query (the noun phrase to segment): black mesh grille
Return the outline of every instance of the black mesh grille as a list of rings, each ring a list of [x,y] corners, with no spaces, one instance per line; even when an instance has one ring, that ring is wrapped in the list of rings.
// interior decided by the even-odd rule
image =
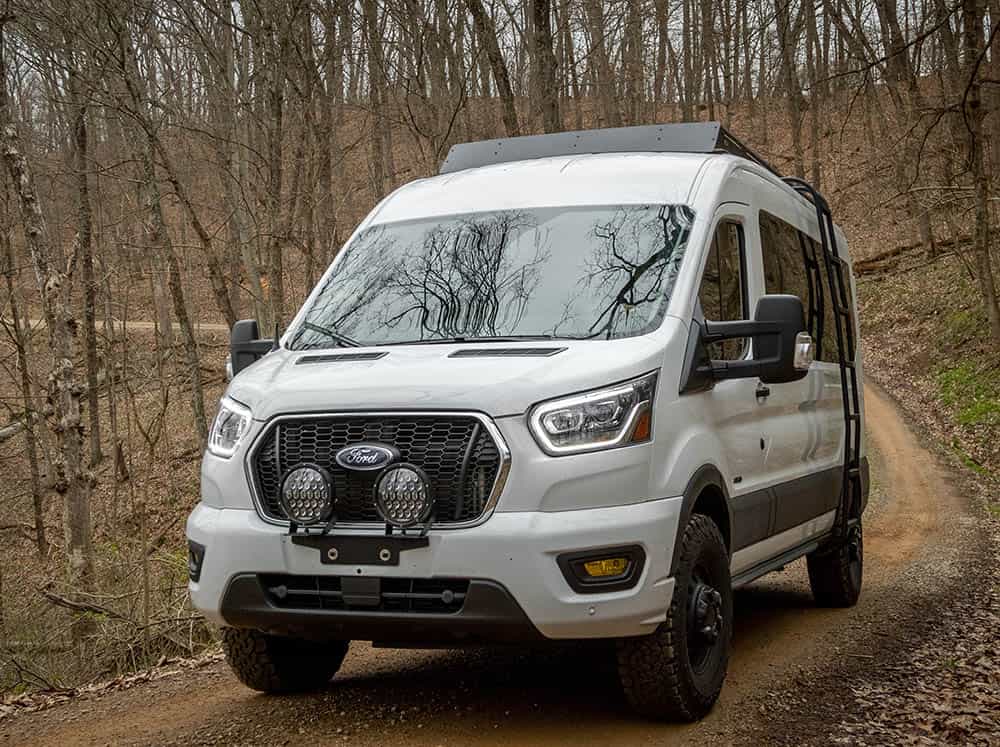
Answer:
[[[279,574],[261,574],[259,578],[269,600],[274,606],[285,609],[358,610],[380,612],[423,613],[453,613],[462,610],[470,583],[468,579],[430,579],[385,577],[380,579],[366,579],[378,585],[376,596],[362,605],[353,603],[349,590],[343,589],[341,577]]]
[[[487,430],[477,418],[468,416],[378,416],[350,416],[280,420],[266,433],[254,454],[251,467],[262,509],[272,519],[286,519],[278,499],[282,475],[298,464],[306,462],[317,464],[329,471],[334,483],[337,520],[345,522],[380,522],[373,500],[373,488],[378,473],[346,470],[335,461],[336,452],[347,445],[362,442],[377,442],[394,446],[400,451],[402,460],[418,465],[428,474],[435,500],[434,519],[435,524],[457,523],[477,519],[483,512],[499,472],[501,460],[498,448]]]

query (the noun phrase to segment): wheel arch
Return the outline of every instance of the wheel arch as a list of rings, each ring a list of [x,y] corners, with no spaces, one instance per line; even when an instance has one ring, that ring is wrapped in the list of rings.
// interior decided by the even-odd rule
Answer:
[[[692,515],[698,513],[706,515],[716,523],[724,539],[727,553],[732,556],[732,534],[733,514],[725,481],[719,469],[711,464],[705,464],[695,471],[684,490],[680,517],[674,542],[669,572],[674,575],[681,546],[681,537]]]

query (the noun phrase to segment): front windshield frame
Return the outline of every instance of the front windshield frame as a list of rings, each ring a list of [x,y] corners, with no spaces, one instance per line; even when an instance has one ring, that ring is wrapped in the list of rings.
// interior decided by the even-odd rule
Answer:
[[[650,334],[663,324],[686,258],[691,250],[697,215],[688,203],[626,203],[622,204],[570,205],[464,212],[361,225],[343,247],[308,297],[284,337],[284,347],[297,351],[330,349],[351,346],[372,347],[396,345],[531,339],[624,339]],[[630,294],[650,268],[656,271],[649,276],[658,283],[637,302],[634,296],[619,303],[623,289],[614,299],[612,317],[622,308],[628,309],[626,324],[630,323],[632,310],[642,304],[650,304],[645,323],[625,329],[615,327],[611,318],[603,329],[596,322],[587,329],[558,329],[563,321],[558,321],[549,329],[532,329],[525,333],[515,329],[472,334],[438,332],[424,337],[425,328],[422,324],[420,338],[369,340],[339,326],[331,327],[324,345],[314,337],[303,343],[303,334],[309,329],[318,334],[321,324],[311,315],[327,291],[334,300],[338,291],[331,286],[359,250],[361,259],[373,252],[361,243],[377,232],[401,231],[411,227],[421,227],[424,232],[419,244],[425,253],[402,252],[399,257],[402,261],[413,256],[424,257],[430,235],[443,227],[456,231],[448,239],[455,242],[454,254],[458,258],[458,242],[471,226],[478,228],[484,221],[517,218],[526,215],[540,222],[518,227],[537,232],[546,222],[538,217],[563,220],[579,213],[591,213],[589,220],[604,213],[605,221],[595,220],[586,235],[593,234],[595,245],[589,247],[591,261],[599,254],[621,266],[600,267],[592,274],[622,277],[641,269],[638,276],[629,276]],[[652,234],[653,220],[663,245],[655,244],[652,253],[629,259],[626,251],[616,246],[616,232],[634,216],[633,224],[644,217],[646,225],[629,225],[634,234]],[[573,283],[577,287],[593,279],[593,275],[579,276]],[[500,243],[497,262],[502,262],[507,246]],[[538,255],[517,271],[539,261]],[[356,313],[361,307],[355,304],[350,313]],[[605,308],[597,320],[609,312]]]

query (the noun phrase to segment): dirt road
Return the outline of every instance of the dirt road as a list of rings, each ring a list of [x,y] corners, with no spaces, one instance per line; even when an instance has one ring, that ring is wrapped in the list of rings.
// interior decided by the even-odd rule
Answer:
[[[867,419],[873,458],[873,492],[866,520],[865,589],[858,607],[850,610],[821,610],[813,606],[802,560],[738,593],[731,670],[719,704],[708,718],[696,725],[676,726],[640,722],[628,713],[616,688],[610,655],[601,646],[575,646],[553,650],[393,651],[356,643],[331,688],[319,695],[278,698],[259,695],[242,688],[221,663],[131,689],[0,722],[0,742],[7,744],[97,745],[278,744],[643,744],[721,744],[762,741],[776,723],[798,717],[794,710],[775,709],[773,692],[797,692],[796,701],[825,694],[810,691],[810,676],[825,671],[840,656],[862,662],[880,655],[880,642],[907,633],[906,619],[919,617],[921,607],[955,587],[968,553],[974,553],[974,520],[935,457],[921,446],[885,395],[871,388],[866,391]]]

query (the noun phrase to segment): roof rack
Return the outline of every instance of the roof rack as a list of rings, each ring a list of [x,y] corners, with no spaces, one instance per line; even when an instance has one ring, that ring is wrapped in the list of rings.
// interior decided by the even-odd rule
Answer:
[[[477,167],[546,157],[582,154],[639,152],[690,153],[728,153],[753,161],[780,177],[779,173],[763,159],[739,141],[718,122],[695,122],[573,131],[481,141],[453,145],[438,173],[446,174]]]

